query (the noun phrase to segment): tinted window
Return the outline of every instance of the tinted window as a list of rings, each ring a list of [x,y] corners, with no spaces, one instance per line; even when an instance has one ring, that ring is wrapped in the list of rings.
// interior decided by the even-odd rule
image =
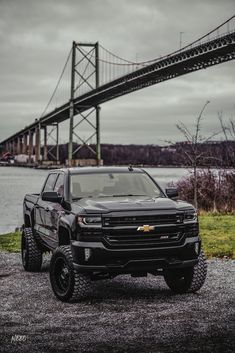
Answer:
[[[113,173],[82,174],[76,174],[71,176],[71,190],[72,198],[88,197],[92,197],[94,196],[99,197],[120,196],[124,195],[133,196],[148,196],[157,197],[162,194],[157,185],[153,182],[149,176],[143,173],[121,173],[115,172]]]
[[[43,192],[48,191],[53,191],[53,186],[54,188],[55,181],[57,177],[57,174],[55,173],[53,173],[49,175],[47,179],[46,183],[44,187]]]
[[[56,182],[54,189],[54,191],[56,191],[60,196],[64,196],[64,174],[59,174],[59,175]]]

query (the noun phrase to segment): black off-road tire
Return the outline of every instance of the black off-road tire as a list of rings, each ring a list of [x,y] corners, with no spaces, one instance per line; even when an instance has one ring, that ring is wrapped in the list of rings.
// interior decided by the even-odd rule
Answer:
[[[38,272],[41,270],[42,262],[42,252],[39,248],[33,235],[32,229],[30,228],[24,228],[22,232],[21,245],[21,250],[22,262],[23,266],[26,271],[34,272]]]
[[[50,280],[53,291],[56,297],[62,301],[66,302],[71,301],[79,301],[87,296],[91,287],[91,280],[89,275],[83,273],[79,273],[73,266],[73,259],[71,250],[70,246],[61,246],[56,249],[52,256],[50,264]]]
[[[164,278],[166,283],[171,290],[176,293],[190,293],[197,292],[203,285],[205,281],[207,273],[207,265],[205,256],[202,250],[198,259],[198,263],[194,267],[178,269],[168,269],[164,271]]]

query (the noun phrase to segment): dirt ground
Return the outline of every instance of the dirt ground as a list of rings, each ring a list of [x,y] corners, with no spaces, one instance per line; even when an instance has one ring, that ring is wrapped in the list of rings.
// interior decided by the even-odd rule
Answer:
[[[121,276],[109,281],[102,281],[94,283],[94,289],[89,298],[80,303],[62,303],[55,298],[50,286],[48,272],[49,262],[48,258],[44,263],[44,270],[40,273],[28,273],[23,271],[19,254],[0,253],[0,352],[48,352],[70,352],[99,353],[114,352],[131,353],[162,352],[173,353],[206,352],[221,353],[234,352],[235,343],[234,336],[235,329],[234,288],[235,261],[229,260],[208,260],[208,276],[205,286],[196,294],[178,295],[171,293],[161,277],[133,278],[129,276]]]

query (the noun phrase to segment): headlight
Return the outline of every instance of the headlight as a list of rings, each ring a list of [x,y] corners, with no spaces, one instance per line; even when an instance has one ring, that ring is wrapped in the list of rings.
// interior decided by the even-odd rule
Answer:
[[[185,211],[184,214],[184,223],[190,222],[194,222],[193,221],[195,222],[198,221],[198,215],[196,211],[195,210],[191,210],[189,211]]]
[[[90,216],[92,217],[78,217],[78,221],[79,225],[81,223],[87,225],[101,225],[101,217],[99,216],[100,217],[94,216]]]

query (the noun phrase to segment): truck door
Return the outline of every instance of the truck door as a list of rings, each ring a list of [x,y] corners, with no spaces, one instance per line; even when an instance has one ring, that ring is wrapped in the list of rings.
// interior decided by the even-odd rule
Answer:
[[[46,225],[49,231],[49,232],[51,247],[56,248],[58,245],[58,226],[60,217],[64,215],[65,212],[63,206],[59,203],[48,202],[49,206],[48,205],[49,210],[50,211],[45,214],[45,219]],[[55,184],[52,191],[56,191],[60,196],[64,197],[64,173],[59,173],[56,180]]]
[[[38,200],[38,202],[35,207],[35,226],[34,228],[37,233],[39,233],[40,237],[44,243],[45,242],[50,248],[52,247],[54,242],[52,240],[51,230],[52,226],[51,217],[52,203],[47,201],[43,201],[41,197],[42,193],[46,191],[53,191],[58,175],[59,174],[54,172],[49,174],[43,188]]]

